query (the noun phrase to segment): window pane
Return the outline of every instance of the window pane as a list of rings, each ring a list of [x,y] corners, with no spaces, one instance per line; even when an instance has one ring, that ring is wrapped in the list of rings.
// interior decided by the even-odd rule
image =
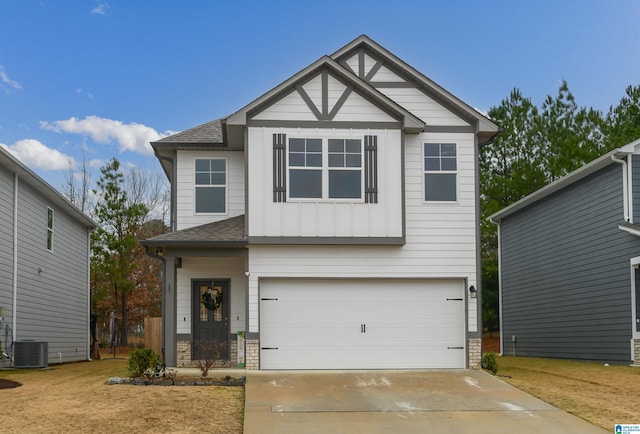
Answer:
[[[306,148],[307,152],[314,152],[321,153],[322,151],[322,139],[306,139],[307,144]]]
[[[346,140],[346,152],[349,153],[359,153],[361,152],[360,147],[360,143],[361,143],[359,139],[350,139]]]
[[[53,210],[50,208],[48,208],[47,211],[47,226],[49,229],[53,229]]]
[[[207,173],[196,173],[195,176],[195,181],[197,185],[209,185],[210,183],[210,175],[207,171]]]
[[[211,170],[220,172],[220,171],[224,172],[226,169],[226,160],[222,159],[213,159],[215,160],[211,160]]]
[[[361,167],[361,155],[359,154],[347,154],[346,157],[346,166],[349,167]]]
[[[199,172],[206,172],[210,171],[210,160],[201,159],[197,159],[196,161],[195,159],[195,170]]]
[[[455,157],[456,155],[456,148],[455,144],[442,144],[441,147],[441,155],[444,157],[451,157],[451,156]]]
[[[328,142],[328,148],[330,153],[343,153],[345,148],[344,147],[344,143],[345,141],[341,139],[329,139]]]
[[[307,154],[306,163],[306,167],[322,167],[322,155],[320,154]]]
[[[329,198],[361,198],[361,170],[335,170],[333,171],[329,171]]]
[[[439,171],[440,169],[440,162],[439,158],[427,157],[429,158],[425,158],[425,170],[428,171]]]
[[[344,154],[339,153],[341,154],[329,154],[329,167],[345,167],[344,156]]]
[[[301,153],[290,153],[289,156],[289,165],[292,166],[300,166],[304,167],[305,163],[305,154]]]
[[[456,174],[429,174],[425,174],[425,201],[456,201]]]
[[[211,184],[214,185],[225,185],[226,177],[225,173],[212,173],[211,176]]]
[[[456,169],[456,159],[454,158],[442,158],[441,163],[442,170],[447,171],[455,171]]]
[[[225,187],[196,187],[196,213],[223,213],[226,211],[225,206]]]
[[[322,170],[299,170],[293,169],[289,171],[290,177],[289,183],[290,197],[295,198],[322,198]]]
[[[291,138],[289,141],[289,148],[290,152],[304,152],[305,150],[305,139],[295,138]]]
[[[424,143],[424,148],[425,156],[438,156],[440,155],[439,148],[439,144]]]

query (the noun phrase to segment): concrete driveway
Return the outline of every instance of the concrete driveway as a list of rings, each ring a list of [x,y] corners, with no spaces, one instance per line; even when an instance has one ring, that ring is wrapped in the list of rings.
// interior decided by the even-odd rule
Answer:
[[[607,432],[529,395],[482,371],[470,370],[423,371],[271,371],[247,372],[244,427],[244,433],[472,433],[546,434],[559,433],[601,434]]]

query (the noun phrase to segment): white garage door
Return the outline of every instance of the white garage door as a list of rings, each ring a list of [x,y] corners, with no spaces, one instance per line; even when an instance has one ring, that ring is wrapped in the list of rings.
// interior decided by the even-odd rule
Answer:
[[[423,368],[464,368],[466,364],[464,289],[464,281],[384,280],[284,280],[262,280],[260,286],[260,353],[262,369],[400,369]]]

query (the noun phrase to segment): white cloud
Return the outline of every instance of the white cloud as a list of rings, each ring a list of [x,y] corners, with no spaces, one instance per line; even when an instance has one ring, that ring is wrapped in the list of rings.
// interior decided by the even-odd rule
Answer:
[[[50,148],[43,144],[39,141],[34,139],[26,139],[15,142],[13,145],[0,144],[0,146],[7,150],[23,163],[31,169],[35,168],[49,170],[68,170],[70,162],[74,167],[76,163],[72,157]]]
[[[45,121],[40,122],[41,128],[59,133],[70,133],[91,137],[96,143],[107,144],[114,142],[118,143],[120,152],[131,151],[143,154],[152,154],[152,149],[149,142],[156,141],[174,133],[170,130],[163,133],[159,133],[151,127],[136,123],[132,123],[126,124],[120,121],[94,116],[88,116],[83,119],[78,119],[74,117],[66,120],[55,121],[50,123]]]
[[[12,90],[17,90],[22,89],[21,84],[14,80],[10,79],[3,66],[0,64],[0,89],[4,89],[5,93],[9,93]]]
[[[79,96],[85,96],[90,99],[94,99],[94,95],[92,93],[81,88],[77,88],[76,90],[76,94]]]
[[[95,7],[91,10],[91,14],[95,14],[104,15],[106,14],[106,9],[108,8],[108,4],[103,2],[99,1]]]

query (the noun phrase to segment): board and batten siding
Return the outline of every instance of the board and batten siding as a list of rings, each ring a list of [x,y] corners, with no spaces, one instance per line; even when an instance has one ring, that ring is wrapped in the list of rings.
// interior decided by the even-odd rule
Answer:
[[[89,302],[88,277],[88,231],[86,226],[68,213],[64,208],[52,203],[20,177],[18,200],[18,280],[16,340],[35,340],[48,342],[49,360],[68,362],[88,359]],[[47,250],[47,207],[54,209],[54,227],[53,250]]]
[[[405,138],[404,166],[405,170],[406,243],[402,246],[252,246],[249,258],[249,332],[259,332],[259,277],[333,278],[380,278],[463,279],[467,285],[477,285],[476,266],[476,217],[475,210],[474,139],[473,134],[423,133]],[[456,143],[458,151],[458,201],[454,203],[428,203],[424,201],[423,170],[423,143]],[[469,332],[477,331],[478,321],[476,299],[468,299],[468,310]],[[399,165],[392,170],[400,170]]]
[[[401,162],[401,136],[399,130],[319,129],[249,128],[248,164],[250,176],[249,201],[249,236],[322,237],[402,237],[402,191],[400,170]],[[286,133],[287,140],[293,137],[308,138],[323,138],[360,139],[364,145],[364,135],[374,135],[378,137],[377,161],[378,165],[378,203],[364,203],[364,198],[360,200],[331,200],[327,199],[309,200],[288,199],[287,202],[273,202],[273,133]]]
[[[177,151],[177,163],[176,194],[177,208],[176,231],[234,217],[245,213],[245,186],[244,153],[236,151]],[[195,209],[195,159],[227,159],[227,212],[222,214],[196,214]]]
[[[231,301],[229,313],[230,317],[230,334],[245,330],[245,318],[246,314],[245,303],[246,286],[245,265],[245,257],[182,257],[182,267],[176,270],[177,303],[176,307],[177,317],[177,333],[191,335],[192,317],[191,301],[192,295],[192,279],[229,280]]]
[[[620,165],[612,164],[506,218],[501,221],[501,279],[503,352],[507,355],[514,355],[512,336],[516,336],[515,355],[523,356],[623,361],[630,361],[631,315],[630,257],[638,256],[640,239],[618,228],[623,219],[622,170]]]

